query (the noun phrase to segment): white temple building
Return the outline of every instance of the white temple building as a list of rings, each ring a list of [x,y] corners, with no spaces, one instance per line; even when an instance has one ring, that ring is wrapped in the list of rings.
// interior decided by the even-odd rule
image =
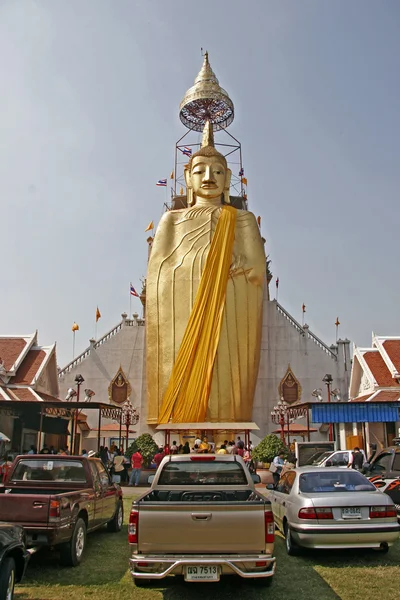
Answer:
[[[347,401],[351,370],[350,340],[338,340],[336,345],[329,346],[312,333],[306,323],[303,327],[275,300],[268,300],[268,290],[264,298],[262,340],[259,373],[253,407],[253,420],[260,429],[251,435],[254,444],[278,427],[271,419],[271,412],[281,397],[290,405],[296,402],[305,402],[313,400],[312,391],[323,387],[322,378],[328,373],[333,376],[332,388],[340,390],[341,401]],[[135,314],[131,319],[124,313],[121,320],[116,326],[97,341],[91,340],[87,349],[59,371],[60,398],[66,397],[67,390],[75,385],[74,380],[78,373],[85,378],[85,386],[94,391],[96,402],[120,404],[128,397],[140,414],[140,419],[135,428],[135,437],[147,431],[162,441],[161,433],[147,423],[145,349],[146,322]],[[91,448],[91,438],[94,446],[97,435],[95,417],[88,414],[88,424],[92,431],[84,434],[88,437],[84,447]],[[317,430],[312,439],[327,439],[327,425],[313,424]]]

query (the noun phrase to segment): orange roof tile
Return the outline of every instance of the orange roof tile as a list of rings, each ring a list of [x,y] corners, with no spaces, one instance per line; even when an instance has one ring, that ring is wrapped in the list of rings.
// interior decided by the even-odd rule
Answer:
[[[397,401],[400,400],[400,390],[396,392],[382,390],[372,399],[372,403],[373,402]]]
[[[19,368],[15,377],[12,381],[13,384],[31,384],[43,361],[46,356],[46,352],[43,350],[30,350],[23,361]]]
[[[368,400],[372,395],[375,392],[372,392],[372,393],[364,395],[351,399],[350,402],[360,402]]]
[[[7,388],[8,395],[12,398],[21,401],[34,401],[38,402],[38,399],[30,388]]]
[[[27,342],[22,338],[0,338],[0,357],[4,362],[5,369],[9,371],[20,355],[26,346]]]
[[[392,378],[391,374],[382,357],[380,353],[376,351],[371,351],[363,354],[363,358],[364,358],[374,377],[376,381],[379,386],[392,387],[400,387],[396,380]]]
[[[399,373],[400,371],[400,340],[388,340],[383,343],[383,346],[394,366]]]

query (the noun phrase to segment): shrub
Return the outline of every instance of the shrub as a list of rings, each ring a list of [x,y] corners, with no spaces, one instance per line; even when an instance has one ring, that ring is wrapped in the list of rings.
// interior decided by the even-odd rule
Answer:
[[[138,451],[140,452],[143,458],[143,467],[149,467],[154,457],[158,450],[158,447],[149,433],[144,433],[137,438],[129,447],[126,454],[130,459],[133,454]]]
[[[280,437],[279,437],[274,434],[269,434],[256,446],[252,453],[252,457],[258,461],[265,462],[272,462],[273,458],[278,455],[279,451],[283,450],[286,456],[288,452],[287,448],[283,443]]]

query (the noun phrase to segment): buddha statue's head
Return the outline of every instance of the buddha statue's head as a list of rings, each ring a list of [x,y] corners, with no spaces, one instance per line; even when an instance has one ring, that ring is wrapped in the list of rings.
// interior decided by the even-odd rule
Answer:
[[[213,204],[217,201],[221,202],[223,194],[225,203],[229,204],[229,192],[231,173],[224,156],[215,149],[214,145],[212,124],[207,120],[203,133],[202,147],[197,152],[193,154],[185,170],[185,175],[187,190],[187,198],[189,206],[195,203],[196,199],[200,198]]]

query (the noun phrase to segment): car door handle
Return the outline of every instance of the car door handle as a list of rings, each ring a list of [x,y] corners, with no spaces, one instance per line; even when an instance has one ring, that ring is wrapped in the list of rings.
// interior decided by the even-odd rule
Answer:
[[[39,501],[35,501],[34,503],[33,501],[33,508],[42,508],[44,507],[44,503]]]
[[[192,513],[191,516],[193,520],[203,521],[207,521],[211,520],[212,516],[212,514],[210,513]]]

